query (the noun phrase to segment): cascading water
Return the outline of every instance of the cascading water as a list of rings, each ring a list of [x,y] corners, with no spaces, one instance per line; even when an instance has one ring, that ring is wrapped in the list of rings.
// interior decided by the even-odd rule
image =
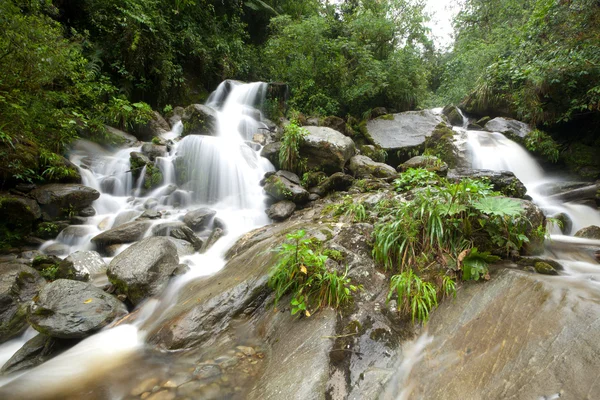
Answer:
[[[104,330],[78,344],[63,354],[29,371],[12,375],[0,380],[0,397],[9,394],[18,398],[53,398],[76,393],[70,386],[84,387],[114,369],[127,376],[128,364],[148,362],[143,355],[145,331],[149,325],[160,323],[160,316],[176,302],[178,291],[194,278],[216,272],[225,265],[224,252],[243,234],[270,221],[265,212],[265,197],[259,182],[267,171],[273,170],[273,166],[259,155],[260,145],[247,142],[266,125],[261,122],[262,116],[256,107],[263,102],[266,91],[266,83],[244,84],[232,81],[221,84],[206,104],[216,109],[217,131],[215,136],[188,135],[172,145],[170,153],[156,159],[155,164],[162,174],[164,185],[146,194],[143,182],[146,166],[141,170],[137,182],[130,165],[130,153],[142,151],[141,147],[133,147],[110,153],[94,143],[80,141],[72,152],[71,161],[80,167],[83,183],[99,191],[102,196],[92,204],[97,214],[89,218],[86,225],[72,225],[54,240],[45,244],[42,249],[57,243],[68,246],[68,254],[78,250],[93,249],[89,239],[99,233],[136,219],[155,201],[162,218],[153,222],[154,225],[172,221],[180,221],[188,211],[205,206],[212,208],[226,227],[226,235],[205,253],[179,257],[180,261],[192,267],[188,273],[173,280],[161,298],[148,300],[138,311],[135,322]],[[30,335],[29,330],[24,337],[0,346],[0,360],[7,360]],[[177,122],[170,131],[162,135],[162,140],[177,140],[183,133],[183,123]],[[127,389],[115,385],[100,397],[109,398],[121,398]],[[177,182],[176,168],[182,168],[187,182]],[[145,235],[151,235],[152,226]],[[149,364],[149,370],[158,368]]]

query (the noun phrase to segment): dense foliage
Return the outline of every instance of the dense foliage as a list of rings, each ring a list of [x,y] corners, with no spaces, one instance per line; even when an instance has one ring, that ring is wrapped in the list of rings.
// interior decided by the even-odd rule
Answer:
[[[557,0],[503,0],[492,2],[480,0],[467,0],[463,9],[455,21],[456,41],[454,51],[447,56],[438,94],[445,101],[459,103],[468,93],[467,109],[484,114],[493,111],[497,114],[504,113],[534,124],[551,125],[568,121],[583,116],[600,112],[600,4],[594,0],[563,1]]]

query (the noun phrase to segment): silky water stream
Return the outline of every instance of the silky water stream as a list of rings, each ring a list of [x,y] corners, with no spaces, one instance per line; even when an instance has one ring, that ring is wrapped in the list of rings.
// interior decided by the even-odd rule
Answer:
[[[183,127],[180,121],[161,138],[172,141],[172,149],[165,157],[157,157],[156,164],[163,176],[163,185],[149,193],[143,193],[141,178],[136,181],[130,167],[130,153],[141,150],[141,146],[110,152],[93,143],[80,141],[73,150],[70,160],[80,167],[84,184],[99,191],[102,196],[92,204],[97,213],[83,225],[70,226],[53,241],[47,242],[42,248],[58,243],[68,246],[69,254],[78,250],[94,250],[90,239],[101,232],[134,220],[147,210],[149,202],[158,203],[155,209],[163,215],[154,224],[178,221],[190,210],[206,207],[216,211],[216,216],[225,227],[226,234],[205,253],[180,256],[180,262],[190,267],[189,272],[172,280],[161,296],[147,301],[128,318],[117,326],[109,327],[77,344],[62,354],[33,369],[3,377],[0,381],[0,398],[29,399],[71,398],[104,399],[126,398],[136,391],[151,391],[160,381],[188,374],[193,366],[167,353],[162,353],[145,344],[146,332],[161,322],[161,316],[177,302],[178,292],[194,279],[214,273],[223,267],[225,251],[243,234],[270,221],[265,212],[265,197],[259,182],[267,171],[273,170],[273,166],[259,155],[261,149],[247,145],[253,134],[266,127],[258,109],[265,97],[266,83],[245,84],[230,81],[221,84],[209,99],[207,105],[215,109],[217,117],[217,134],[213,136],[189,135],[181,138]],[[0,346],[0,362],[4,362],[27,340],[35,335],[31,328],[20,338]],[[188,178],[187,184],[176,188],[175,162]],[[96,285],[107,284],[107,278],[104,274],[91,280]],[[152,225],[146,235],[151,236]],[[128,246],[122,245],[119,253]]]

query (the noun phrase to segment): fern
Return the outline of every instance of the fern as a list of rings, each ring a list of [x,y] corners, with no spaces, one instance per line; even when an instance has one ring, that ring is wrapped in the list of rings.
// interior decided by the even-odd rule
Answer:
[[[472,206],[479,211],[487,215],[502,217],[506,216],[511,217],[515,217],[521,215],[523,212],[520,202],[506,197],[484,197],[472,203]]]

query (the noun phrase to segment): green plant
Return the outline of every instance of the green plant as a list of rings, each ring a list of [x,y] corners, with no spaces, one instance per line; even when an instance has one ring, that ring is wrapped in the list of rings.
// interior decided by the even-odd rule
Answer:
[[[159,137],[153,137],[151,142],[156,145],[161,145],[161,141]]]
[[[52,265],[44,268],[40,271],[40,275],[47,280],[52,281],[56,280],[58,272],[59,272],[59,266],[58,264],[54,264]]]
[[[488,264],[496,261],[500,259],[500,257],[494,256],[487,252],[479,252],[477,248],[473,246],[473,248],[465,251],[466,254],[462,260],[462,269],[463,273],[462,278],[464,280],[479,280],[482,276],[485,280],[489,279],[488,270]]]
[[[173,106],[170,104],[168,104],[163,107],[163,114],[168,114],[173,111]]]
[[[411,315],[413,324],[416,318],[425,323],[429,317],[429,313],[438,305],[436,288],[430,283],[423,281],[410,269],[400,274],[392,276],[390,280],[390,289],[387,296],[388,303],[395,293],[397,297],[397,307],[399,311],[407,312]]]
[[[430,185],[434,185],[439,182],[439,178],[437,174],[433,172],[426,169],[420,168],[411,168],[406,171],[400,174],[399,178],[393,181],[395,186],[398,191],[407,191],[419,187],[425,187]]]
[[[325,212],[333,212],[333,216],[338,216],[343,215],[347,217],[351,217],[354,222],[362,222],[367,220],[367,214],[365,206],[362,202],[356,202],[351,195],[345,195],[341,203],[335,203],[327,205],[324,209]]]
[[[554,163],[558,161],[560,153],[558,144],[553,140],[551,136],[540,130],[537,129],[530,132],[525,139],[525,145],[528,150],[541,156]]]
[[[307,238],[304,230],[300,230],[285,237],[292,243],[285,243],[276,249],[278,257],[270,272],[268,286],[275,291],[275,306],[285,294],[291,294],[292,298],[290,303],[292,316],[302,311],[305,316],[309,316],[323,306],[339,307],[344,305],[352,300],[352,293],[362,289],[352,284],[351,279],[347,277],[347,268],[344,274],[339,275],[337,271],[329,271],[325,265],[328,258],[320,249],[318,245],[314,240]]]
[[[279,154],[279,162],[281,169],[287,170],[292,172],[301,173],[306,169],[306,161],[300,157],[299,149],[308,132],[305,128],[300,127],[296,121],[291,121],[284,129],[284,134],[281,142],[281,146]]]

